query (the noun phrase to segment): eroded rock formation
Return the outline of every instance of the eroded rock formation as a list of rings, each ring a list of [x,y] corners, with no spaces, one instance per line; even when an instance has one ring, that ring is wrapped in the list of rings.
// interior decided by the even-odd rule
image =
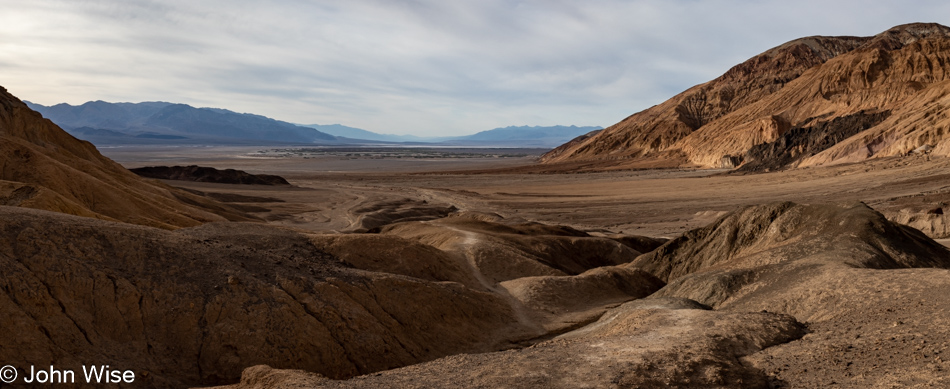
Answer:
[[[809,37],[789,42],[759,55],[731,69],[719,78],[692,88],[658,105],[633,115],[588,139],[563,145],[542,157],[544,163],[601,161],[607,164],[643,164],[645,160],[667,160],[692,166],[733,168],[748,163],[755,172],[777,164],[779,168],[861,161],[870,158],[901,155],[924,146],[931,147],[935,155],[950,155],[950,142],[946,142],[950,120],[946,116],[950,74],[950,28],[936,24],[910,24],[896,27],[872,37]],[[791,150],[780,150],[791,141]],[[769,158],[781,158],[781,165]]]

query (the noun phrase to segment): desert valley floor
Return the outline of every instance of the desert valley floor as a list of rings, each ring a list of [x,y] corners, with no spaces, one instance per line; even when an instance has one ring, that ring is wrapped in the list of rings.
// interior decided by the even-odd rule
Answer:
[[[532,164],[539,150],[505,152],[516,156],[454,158],[450,152],[443,158],[385,158],[330,156],[306,158],[265,148],[219,147],[103,148],[102,153],[128,168],[161,165],[194,165],[242,170],[252,173],[281,175],[292,182],[293,188],[165,181],[174,186],[212,193],[224,193],[279,200],[254,199],[245,205],[260,207],[255,214],[275,224],[317,231],[350,231],[360,228],[357,220],[362,213],[401,206],[409,208],[423,201],[434,205],[455,206],[461,210],[496,213],[508,219],[574,226],[585,231],[631,234],[670,238],[703,226],[740,207],[782,201],[807,203],[862,202],[892,219],[911,224],[938,239],[950,236],[950,230],[944,229],[941,217],[927,212],[950,204],[950,159],[918,155],[871,160],[867,162],[748,175],[727,175],[728,169],[655,169],[589,173],[544,174],[520,173],[515,168]]]

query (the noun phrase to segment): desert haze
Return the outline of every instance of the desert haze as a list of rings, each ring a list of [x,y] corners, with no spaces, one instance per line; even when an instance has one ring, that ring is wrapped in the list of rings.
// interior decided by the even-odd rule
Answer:
[[[89,365],[109,365],[116,373],[111,382],[125,387],[310,388],[733,388],[827,388],[950,387],[950,251],[941,243],[950,237],[950,120],[950,28],[937,24],[908,24],[868,37],[806,37],[782,44],[660,104],[552,149],[369,146],[113,144],[100,148],[72,136],[0,87],[0,329],[0,379],[15,386],[43,383],[86,385]],[[285,131],[315,136],[287,123],[268,123]]]

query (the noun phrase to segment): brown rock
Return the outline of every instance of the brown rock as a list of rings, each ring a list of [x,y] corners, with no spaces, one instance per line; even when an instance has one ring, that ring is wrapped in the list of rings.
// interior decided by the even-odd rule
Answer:
[[[200,227],[169,231],[14,207],[0,207],[0,311],[0,327],[15,336],[0,337],[0,359],[20,364],[78,369],[92,361],[139,372],[141,385],[152,387],[176,387],[237,382],[243,368],[257,364],[314,371],[328,377],[342,378],[403,366],[461,352],[483,352],[497,349],[534,334],[517,321],[508,302],[495,294],[471,289],[454,282],[435,282],[404,276],[358,270],[342,266],[337,258],[314,247],[310,238],[299,233],[250,223],[211,223]]]
[[[524,349],[492,353],[457,355],[422,364],[341,381],[319,381],[303,372],[286,372],[276,384],[281,387],[354,388],[425,388],[434,387],[535,388],[619,387],[700,387],[705,388],[768,387],[768,377],[761,370],[744,365],[739,359],[768,347],[794,340],[804,335],[804,326],[787,315],[767,313],[737,313],[690,309],[640,308],[634,302],[611,311],[591,326]],[[244,389],[260,387],[243,383],[259,380],[261,376],[273,376],[277,374],[264,367],[254,367],[245,371],[241,384],[227,387],[233,389]]]

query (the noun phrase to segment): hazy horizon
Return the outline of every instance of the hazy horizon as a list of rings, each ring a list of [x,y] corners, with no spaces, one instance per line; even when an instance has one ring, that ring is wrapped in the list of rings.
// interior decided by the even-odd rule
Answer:
[[[0,18],[0,84],[22,99],[45,105],[64,103],[75,105],[97,100],[120,102],[164,101],[257,114],[292,123],[338,124],[383,134],[427,136],[457,136],[500,127],[569,125],[606,127],[697,84],[713,79],[738,63],[789,40],[812,35],[874,35],[896,25],[917,22],[950,23],[933,19],[934,15],[950,15],[950,4],[926,0],[909,7],[886,1],[799,2],[689,1],[604,1],[580,3],[535,1],[392,2],[371,0],[341,3],[287,1],[263,4],[253,2],[117,1],[72,2],[59,0],[41,0],[7,7]]]

